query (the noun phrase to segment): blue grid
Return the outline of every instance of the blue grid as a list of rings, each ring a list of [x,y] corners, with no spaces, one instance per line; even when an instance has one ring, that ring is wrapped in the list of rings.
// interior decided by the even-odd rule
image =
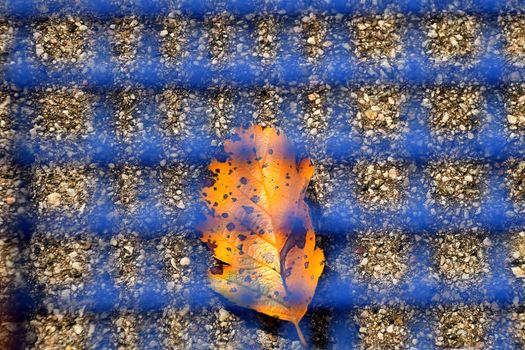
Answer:
[[[525,217],[505,215],[513,206],[497,166],[506,160],[523,158],[523,141],[508,139],[503,121],[506,115],[502,97],[508,83],[525,83],[525,71],[495,52],[501,52],[503,42],[484,46],[478,56],[479,62],[471,66],[434,65],[423,51],[423,29],[421,23],[425,15],[442,11],[455,12],[460,10],[482,17],[482,38],[492,37],[501,30],[497,20],[498,14],[519,12],[519,3],[509,1],[461,1],[455,6],[446,1],[401,1],[395,11],[417,16],[411,20],[415,25],[404,35],[406,64],[383,71],[375,64],[361,62],[347,50],[336,50],[342,39],[332,39],[337,44],[313,65],[293,46],[293,38],[280,36],[280,53],[274,63],[263,65],[254,57],[233,57],[219,68],[210,64],[211,58],[197,59],[197,43],[190,40],[187,49],[191,54],[170,69],[160,62],[159,43],[152,31],[146,33],[140,44],[135,70],[128,76],[116,74],[105,37],[98,38],[94,46],[95,58],[85,72],[73,66],[56,71],[39,62],[30,43],[30,22],[53,14],[80,13],[97,20],[138,13],[156,31],[155,18],[177,8],[185,15],[201,20],[204,15],[225,11],[240,16],[253,13],[274,13],[298,16],[307,10],[327,14],[356,14],[379,13],[392,6],[387,2],[373,6],[356,1],[277,1],[272,5],[259,5],[257,1],[232,1],[221,6],[209,1],[153,2],[145,0],[124,8],[103,0],[87,1],[77,9],[66,1],[50,4],[46,13],[41,13],[35,2],[22,0],[8,2],[3,11],[16,25],[16,36],[3,75],[5,85],[33,91],[51,84],[69,84],[88,81],[87,90],[101,96],[126,85],[138,85],[159,93],[165,86],[174,86],[207,96],[207,89],[226,86],[234,91],[261,88],[269,84],[282,87],[309,86],[312,74],[319,77],[318,83],[342,88],[370,84],[398,84],[406,87],[410,97],[404,111],[410,130],[401,140],[370,145],[374,152],[416,164],[418,170],[411,176],[410,183],[425,183],[423,171],[431,161],[446,156],[489,163],[488,191],[474,219],[494,237],[506,236],[511,229],[525,226]],[[11,154],[22,169],[48,163],[94,162],[102,167],[135,159],[141,166],[158,167],[160,151],[168,147],[177,147],[185,152],[182,159],[171,159],[171,163],[205,165],[216,151],[210,144],[214,136],[202,131],[181,139],[168,139],[155,135],[133,141],[134,156],[130,156],[114,136],[111,124],[111,100],[103,97],[96,106],[94,116],[95,132],[81,143],[30,140],[27,136],[31,123],[20,104],[14,119],[17,138]],[[327,272],[311,309],[338,307],[342,309],[383,303],[387,300],[402,300],[418,309],[462,302],[475,305],[485,302],[497,303],[503,310],[511,307],[515,297],[523,298],[525,290],[520,282],[510,283],[512,276],[504,261],[508,253],[501,246],[489,247],[490,275],[480,284],[465,291],[460,300],[445,293],[450,287],[446,282],[430,282],[423,273],[430,264],[429,248],[420,242],[416,247],[416,274],[399,287],[378,295],[371,292],[360,281],[344,282]],[[435,142],[427,125],[419,119],[407,119],[410,113],[426,116],[418,90],[434,84],[437,79],[447,86],[462,82],[487,86],[487,113],[493,116],[487,126],[471,140]],[[380,227],[384,221],[390,221],[392,226],[411,232],[437,232],[446,225],[431,212],[436,210],[452,227],[462,219],[439,207],[426,205],[427,185],[421,185],[417,193],[411,193],[402,214],[392,221],[392,212],[368,211],[355,204],[340,204],[328,214],[314,209],[313,214],[321,235],[340,237],[367,227]],[[193,206],[174,215],[150,204],[158,200],[147,194],[159,185],[153,181],[142,187],[142,205],[137,213],[108,217],[115,205],[110,198],[101,199],[81,217],[60,221],[74,230],[80,221],[88,223],[90,231],[102,235],[116,234],[123,222],[132,222],[131,227],[147,239],[167,234],[170,225],[189,225],[197,215]],[[142,295],[114,303],[120,291],[109,276],[98,276],[86,290],[95,293],[87,305],[89,310],[99,312],[139,306],[141,311],[160,310],[174,299],[167,293],[159,293],[161,281],[145,281]],[[349,164],[365,156],[360,153],[362,140],[348,137],[352,126],[334,122],[327,127],[335,132],[328,138],[321,138],[315,147],[322,147],[338,163]],[[357,329],[336,325],[328,331],[341,337],[338,347],[358,343]],[[285,132],[305,153],[312,150],[311,140],[302,140],[295,125],[284,123]],[[30,312],[39,297],[27,290],[13,291],[14,298],[21,298],[21,311]],[[23,215],[14,219],[13,227],[31,234],[38,216]],[[286,102],[295,97],[287,94],[281,111],[283,121],[298,118]],[[143,112],[151,117],[159,113],[151,95],[144,103]],[[491,333],[510,336],[507,323],[501,321],[491,327]],[[514,348],[510,338],[500,336],[495,347],[499,349]],[[190,302],[193,308],[204,304],[209,296],[194,294]],[[93,196],[103,195],[108,179],[99,179]],[[330,32],[340,33],[345,42],[350,42],[349,31],[342,25]],[[237,115],[233,125],[241,125],[248,121],[247,116]],[[81,295],[72,304],[85,306],[87,296]],[[246,101],[237,100],[237,111],[247,110]],[[72,149],[72,156],[67,158],[59,151],[65,147]],[[196,193],[200,183],[189,183],[186,187]],[[206,116],[192,115],[198,126]],[[346,115],[348,110],[335,110],[333,114]],[[197,34],[204,30],[204,24],[199,21]],[[425,329],[417,321],[412,329]],[[201,283],[195,281],[195,290],[201,290]],[[53,223],[53,218],[39,224]],[[519,72],[511,81],[510,74]],[[433,301],[436,295],[440,296],[439,302]],[[362,218],[357,222],[347,218]]]

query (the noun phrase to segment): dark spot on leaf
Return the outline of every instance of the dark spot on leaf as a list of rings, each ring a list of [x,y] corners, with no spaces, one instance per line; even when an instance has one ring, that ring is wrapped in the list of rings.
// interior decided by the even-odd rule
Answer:
[[[221,216],[224,218],[227,218],[228,216],[228,214],[227,213],[223,213]]]
[[[248,206],[244,206],[244,204],[242,207],[245,211],[247,214],[252,214],[254,210],[253,207]]]
[[[229,231],[231,231],[235,229],[235,224],[234,224],[231,222],[227,224],[226,227]]]
[[[213,179],[209,178],[205,178],[204,181],[204,187],[210,187],[216,182]]]
[[[216,241],[207,240],[209,241],[205,244],[207,245],[209,249],[213,251],[216,247],[217,249],[217,246],[215,242]]]
[[[268,151],[268,152],[271,156],[273,153],[273,149],[270,148]]]
[[[240,141],[242,140],[240,136],[238,134],[234,134],[233,136],[232,134],[231,141],[236,142]]]
[[[239,240],[244,241],[246,238],[246,236],[242,234],[239,234],[238,236]]]
[[[304,263],[305,270],[306,269],[308,269],[309,263],[308,261]]]
[[[255,203],[258,203],[260,199],[258,196],[255,195],[251,197],[251,201]]]
[[[212,275],[222,275],[223,273],[223,267],[221,266],[215,266],[211,268],[210,271]]]
[[[245,282],[250,283],[252,280],[250,276],[248,274],[245,279],[244,278]]]
[[[245,177],[241,177],[240,182],[241,184],[246,185],[248,181]]]
[[[290,267],[286,269],[284,275],[285,279],[286,278],[290,276],[292,272],[292,268]]]

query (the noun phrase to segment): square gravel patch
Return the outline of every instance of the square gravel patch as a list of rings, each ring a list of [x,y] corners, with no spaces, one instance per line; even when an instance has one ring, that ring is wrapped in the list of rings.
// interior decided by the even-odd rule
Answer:
[[[160,122],[161,131],[165,137],[175,137],[188,136],[189,132],[188,121],[187,121],[190,110],[188,102],[188,93],[183,90],[166,89],[157,98],[159,111],[161,115]]]
[[[404,47],[402,40],[404,33],[405,23],[403,15],[386,12],[384,14],[372,16],[362,16],[354,17],[348,24],[352,35],[353,53],[361,60],[370,60],[393,59],[401,55]]]
[[[7,152],[11,148],[12,142],[14,136],[13,123],[13,111],[12,100],[11,96],[9,92],[0,90],[0,152]]]
[[[175,64],[180,58],[184,56],[186,52],[185,50],[188,40],[188,32],[189,24],[187,19],[173,12],[168,15],[168,17],[160,20],[162,22],[161,26],[162,28],[159,33],[161,59],[164,63],[166,65],[170,66]]]
[[[481,24],[478,18],[472,16],[462,15],[444,15],[442,16],[436,16],[428,19],[425,25],[426,33],[426,39],[423,43],[426,53],[434,60],[439,63],[444,63],[451,62],[462,59],[473,59],[480,50],[481,41],[480,32]]]
[[[36,166],[33,170],[33,181],[31,185],[32,199],[36,204],[38,209],[38,214],[61,214],[67,217],[72,217],[83,214],[91,201],[95,185],[95,174],[91,171],[90,167],[82,164],[69,164],[65,166],[51,165],[46,165]]]
[[[435,338],[435,342],[436,346],[446,349],[463,349],[490,348],[490,341],[487,337],[487,331],[491,321],[489,311],[484,305],[476,306],[455,305],[448,307],[438,307],[436,312],[437,322]]]
[[[95,330],[95,320],[84,312],[62,312],[58,310],[51,310],[51,311],[39,313],[30,321],[30,328],[28,349],[36,349],[60,350],[67,349],[84,349],[89,347],[89,339]]]
[[[349,240],[352,252],[346,252],[354,256],[355,275],[353,277],[373,285],[379,284],[383,287],[391,287],[397,285],[404,280],[409,270],[411,246],[409,237],[403,232],[385,231],[368,231],[360,234],[356,237]]]
[[[467,288],[481,282],[490,272],[489,265],[487,260],[488,254],[487,249],[490,244],[490,240],[486,240],[484,234],[472,230],[467,232],[466,230],[457,232],[446,232],[441,233],[436,237],[431,238],[430,243],[433,248],[433,263],[435,270],[438,275],[437,280],[443,280],[457,287]]]
[[[254,38],[256,43],[256,51],[254,54],[261,58],[263,63],[268,64],[274,61],[277,57],[278,45],[278,33],[280,28],[280,24],[278,18],[272,15],[265,16],[262,16],[256,20],[256,29],[254,34]]]
[[[447,87],[439,86],[431,89],[427,89],[425,93],[426,97],[423,100],[423,106],[429,109],[430,115],[429,121],[432,132],[438,140],[457,138],[463,136],[472,139],[479,130],[483,122],[484,98],[483,93],[485,88],[473,86],[460,86]]]
[[[254,122],[264,127],[268,126],[271,127],[279,127],[281,123],[282,114],[280,109],[284,100],[281,91],[275,87],[269,86],[256,91],[255,102],[257,107],[253,117]]]
[[[297,22],[294,31],[300,32],[304,41],[303,45],[306,55],[311,62],[319,59],[324,55],[326,48],[330,47],[333,44],[327,39],[328,19],[329,18],[310,13],[302,17]]]
[[[77,64],[84,62],[93,54],[90,47],[93,36],[90,27],[92,26],[80,17],[67,16],[65,17],[53,17],[39,23],[33,25],[33,39],[36,56],[44,63],[59,67],[64,65]]]
[[[122,62],[128,62],[134,60],[137,54],[138,47],[141,39],[143,29],[144,29],[137,16],[126,16],[128,17],[115,18],[109,26],[109,33],[111,40],[113,56]]]
[[[408,168],[401,162],[390,160],[381,160],[373,161],[359,160],[355,165],[353,169],[353,174],[355,178],[356,197],[360,205],[369,210],[399,210],[403,205],[407,195],[406,191],[409,185]]]
[[[356,108],[355,118],[351,118],[351,124],[368,139],[373,139],[386,137],[393,138],[399,138],[406,127],[406,122],[401,119],[403,105],[406,101],[407,97],[406,93],[396,86],[363,86],[356,89],[351,92],[351,97],[355,104]]]
[[[437,161],[432,163],[426,170],[430,178],[430,196],[441,206],[447,208],[455,205],[466,206],[470,206],[478,208],[487,188],[486,177],[488,170],[486,165],[469,162],[453,160],[454,161]]]
[[[97,240],[91,234],[77,232],[73,233],[54,229],[47,231],[37,231],[32,237],[30,243],[30,253],[29,258],[34,279],[39,284],[46,294],[46,298],[51,297],[56,297],[63,302],[70,303],[85,291],[86,285],[93,280],[93,273],[100,253]]]
[[[504,99],[506,107],[506,125],[510,133],[512,138],[523,136],[525,129],[525,85],[521,84],[511,84],[505,92]]]
[[[82,137],[86,137],[90,133],[94,131],[92,123],[93,113],[93,104],[95,101],[95,97],[89,93],[77,87],[63,87],[55,89],[49,88],[37,94],[38,110],[37,115],[33,121],[34,125],[30,135],[59,140],[77,140]]]
[[[207,17],[205,21],[209,29],[203,34],[208,40],[208,45],[212,60],[211,61],[212,65],[224,64],[231,56],[233,51],[232,42],[232,36],[233,38],[235,28],[233,27],[234,17],[226,13],[224,13],[219,15]]]
[[[413,312],[403,305],[395,307],[369,307],[362,309],[356,311],[355,320],[359,328],[360,349],[365,349],[369,350],[376,349],[406,349],[410,334],[407,323],[411,316],[413,316]]]
[[[517,14],[513,15],[500,16],[499,21],[505,40],[505,51],[508,57],[512,62],[521,66],[525,65],[525,15],[521,14]]]

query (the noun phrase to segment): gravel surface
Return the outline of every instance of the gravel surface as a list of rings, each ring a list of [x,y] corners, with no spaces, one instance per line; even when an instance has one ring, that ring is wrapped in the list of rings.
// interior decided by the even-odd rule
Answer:
[[[12,122],[11,107],[12,103],[10,94],[2,90],[0,93],[0,149],[3,153],[7,153],[12,143],[12,139],[14,135],[12,127]]]
[[[428,172],[431,178],[431,183],[430,196],[439,204],[445,207],[457,204],[465,206],[472,206],[475,208],[480,206],[480,202],[486,189],[486,183],[484,177],[487,171],[487,166],[470,162],[456,161],[440,161],[434,163],[428,168]]]
[[[506,119],[508,123],[507,126],[510,130],[513,135],[511,136],[515,136],[519,135],[521,130],[525,129],[525,121],[524,117],[525,113],[525,85],[518,85],[514,84],[509,87],[506,94],[505,99],[507,108],[507,112]]]
[[[363,60],[369,60],[392,59],[401,54],[403,47],[402,39],[404,24],[402,15],[386,12],[386,14],[366,17],[355,17],[348,23],[353,35],[352,42],[354,46],[354,52],[356,56]]]
[[[89,171],[85,165],[70,165],[64,166],[46,166],[36,167],[33,172],[32,193],[32,199],[37,206],[39,214],[45,216],[50,214],[57,213],[70,217],[81,214],[84,212],[94,190],[94,174],[90,174]]]
[[[53,66],[60,66],[87,61],[90,51],[88,47],[90,41],[93,37],[90,33],[90,29],[82,18],[76,17],[68,16],[64,18],[51,18],[34,25],[33,34],[33,39],[36,56],[44,62]]]
[[[361,309],[355,317],[356,321],[359,326],[359,336],[362,342],[361,349],[405,349],[409,335],[409,331],[407,325],[408,318],[415,316],[405,306],[394,308],[387,307],[369,308]]]
[[[483,226],[492,220],[482,209],[494,189],[502,193],[505,203],[493,211],[508,218],[519,218],[525,211],[525,166],[519,146],[525,143],[525,88],[511,71],[499,89],[458,81],[443,85],[441,75],[425,86],[409,86],[402,81],[384,83],[396,68],[403,68],[413,49],[427,55],[430,67],[473,67],[482,53],[503,39],[502,52],[513,68],[525,66],[525,37],[523,14],[498,17],[496,37],[485,38],[486,18],[462,14],[430,14],[422,18],[399,14],[392,8],[383,13],[347,16],[308,12],[292,17],[270,14],[236,17],[224,12],[197,18],[186,17],[179,11],[144,18],[131,14],[101,19],[80,15],[41,17],[27,23],[28,37],[14,40],[22,23],[0,18],[0,73],[21,59],[12,55],[12,47],[26,46],[30,63],[57,73],[91,70],[99,54],[110,59],[112,76],[111,87],[92,88],[89,80],[72,83],[58,79],[36,88],[3,85],[0,89],[0,348],[59,349],[115,348],[120,349],[164,348],[175,349],[302,349],[291,325],[235,306],[208,289],[204,282],[212,259],[196,236],[192,224],[207,163],[235,127],[251,122],[283,129],[314,162],[316,171],[307,192],[319,241],[327,256],[327,266],[315,299],[301,324],[314,349],[347,349],[351,340],[355,349],[489,349],[502,335],[491,327],[502,321],[518,349],[525,346],[525,317],[522,288],[525,277],[525,234],[522,227],[498,228],[498,236]],[[213,71],[228,70],[233,61],[273,70],[280,59],[294,58],[301,54],[301,68],[309,72],[308,84],[257,81],[253,89],[238,88],[214,77],[205,87],[170,85],[150,88],[147,82],[137,83],[134,73],[157,64],[161,77],[191,60]],[[506,137],[517,145],[518,153],[493,165],[469,153],[471,142],[494,125],[494,118]],[[350,55],[362,74],[373,73],[378,80],[333,86],[325,83],[320,68],[332,65],[326,57]],[[514,288],[512,304],[502,308],[496,303],[461,304],[476,292],[493,295],[487,282],[497,276]],[[404,142],[413,126],[421,126],[429,136],[420,148],[436,150],[437,157],[413,160]],[[445,288],[420,307],[412,306],[412,280],[422,274],[432,288]],[[441,154],[447,143],[467,146],[453,154]],[[422,210],[427,210],[433,225],[413,219]],[[14,299],[26,293],[33,298],[22,308]],[[501,113],[491,114],[492,99],[501,103]],[[499,248],[506,255],[503,261],[490,255]],[[407,41],[420,29],[421,43]],[[161,146],[148,150],[148,142],[159,139]],[[105,152],[116,156],[108,160]],[[301,72],[277,72],[281,75]]]
[[[523,60],[525,57],[525,16],[521,14],[516,15],[501,16],[499,20],[505,38],[505,50],[509,58],[517,64],[523,67]]]
[[[136,16],[128,16],[130,17],[119,18],[115,19],[109,26],[109,30],[112,42],[113,55],[119,60],[125,62],[132,61],[136,56],[142,33],[143,27]]]
[[[429,19],[426,25],[427,29],[426,35],[427,37],[424,43],[426,49],[426,53],[437,62],[448,62],[452,60],[457,59],[474,56],[480,48],[480,22],[476,17],[459,15],[457,16],[439,16]]]
[[[490,316],[488,313],[487,307],[483,305],[478,307],[459,305],[446,308],[440,307],[438,309],[436,336],[435,344],[442,348],[454,349],[467,348],[485,348],[490,347],[490,339],[486,339],[486,332],[490,322]]]
[[[357,193],[357,199],[362,206],[372,209],[399,209],[404,202],[406,190],[409,184],[408,169],[400,162],[389,160],[380,160],[376,162],[372,162],[361,160],[356,163],[354,170]]]
[[[294,30],[300,32],[304,41],[306,42],[305,51],[309,59],[313,61],[323,56],[325,48],[331,46],[331,41],[326,40],[326,36],[328,24],[328,18],[323,18],[313,13],[311,13],[299,19],[301,23],[298,23]]]
[[[490,244],[490,240],[485,241],[483,237],[477,232],[443,233],[433,239],[433,244],[436,248],[433,256],[434,264],[438,279],[443,279],[450,283],[461,287],[466,288],[486,277],[485,274],[489,273],[489,266],[487,260],[487,245]]]
[[[38,137],[53,138],[57,140],[74,140],[93,132],[92,117],[93,96],[86,92],[78,88],[73,88],[63,87],[56,90],[49,88],[44,91],[39,92],[36,98],[38,109],[36,117],[33,120],[34,126],[30,131],[32,137]]]
[[[399,232],[378,231],[380,232],[367,232],[354,237],[349,238],[349,242],[352,252],[347,254],[352,254],[356,257],[356,261],[351,265],[355,266],[356,274],[357,279],[361,279],[369,283],[371,288],[397,285],[405,278],[409,268],[409,261],[411,248],[409,239],[407,235]]]
[[[400,137],[406,127],[406,122],[401,119],[402,106],[406,101],[406,95],[397,86],[365,86],[351,92],[351,97],[356,100],[357,110],[353,122],[354,126],[369,139],[374,139],[388,137],[394,138]]]
[[[160,49],[162,56],[162,61],[166,64],[174,64],[180,56],[184,55],[185,51],[182,50],[188,39],[186,34],[189,26],[188,20],[174,13],[170,13],[168,18],[162,19],[162,28],[159,33],[161,44]]]
[[[483,89],[471,86],[437,87],[427,91],[427,96],[423,101],[424,106],[429,108],[430,112],[430,117],[429,119],[432,130],[438,139],[454,139],[460,136],[464,136],[470,139],[474,138],[474,132],[478,131],[479,126],[482,122],[482,108]]]
[[[256,55],[262,58],[264,63],[270,63],[275,60],[277,53],[277,48],[278,42],[277,37],[280,26],[278,18],[271,16],[264,16],[258,19],[256,23],[256,30],[254,34],[257,46],[256,49]]]

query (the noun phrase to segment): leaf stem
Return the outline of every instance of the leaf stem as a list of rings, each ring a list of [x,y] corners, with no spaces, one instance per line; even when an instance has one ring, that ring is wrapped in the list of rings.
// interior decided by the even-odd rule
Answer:
[[[302,344],[304,348],[308,348],[308,345],[300,328],[299,323],[300,322],[293,322],[294,325],[299,338],[301,343]]]

